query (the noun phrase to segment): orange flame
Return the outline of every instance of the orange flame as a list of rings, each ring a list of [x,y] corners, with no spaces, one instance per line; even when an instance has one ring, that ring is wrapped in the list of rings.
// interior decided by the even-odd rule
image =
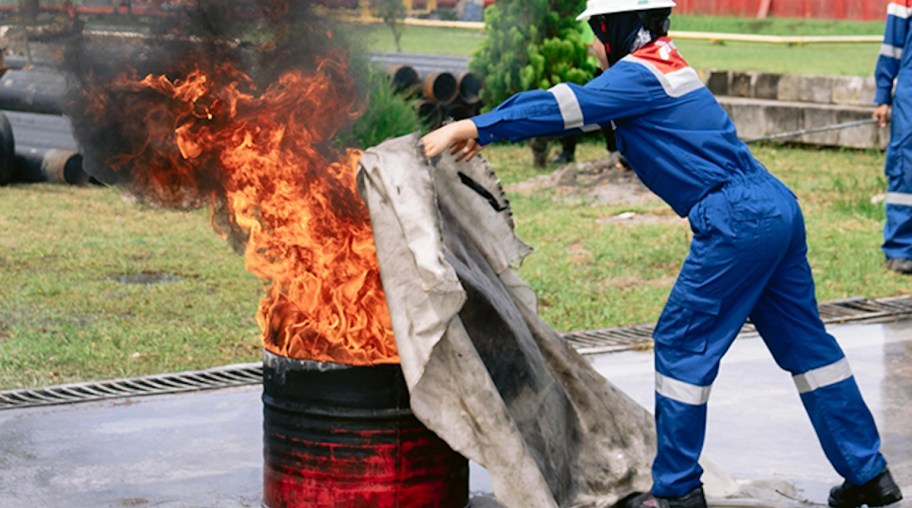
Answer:
[[[146,168],[133,182],[137,192],[152,194],[161,202],[184,203],[208,194],[210,200],[224,199],[231,224],[248,235],[245,251],[246,269],[268,283],[257,314],[265,348],[281,356],[359,365],[399,362],[382,285],[367,210],[356,191],[355,174],[359,151],[327,156],[326,144],[353,114],[353,85],[342,64],[324,60],[313,73],[287,72],[259,96],[250,77],[228,65],[207,73],[195,68],[179,80],[150,74],[143,79],[123,75],[112,87],[136,95],[135,109],[144,116],[142,145],[106,161],[117,171],[141,162]],[[86,109],[97,114],[106,110],[103,94],[94,94]]]

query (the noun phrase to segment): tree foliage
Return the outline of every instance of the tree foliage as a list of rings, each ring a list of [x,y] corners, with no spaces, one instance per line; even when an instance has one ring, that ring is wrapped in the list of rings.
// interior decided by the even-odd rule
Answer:
[[[363,111],[350,128],[338,135],[337,140],[344,146],[367,148],[375,146],[389,138],[404,135],[421,130],[421,123],[415,105],[408,99],[396,93],[390,76],[385,72],[373,70],[367,74],[367,97]]]
[[[585,0],[499,0],[485,10],[485,23],[486,37],[470,64],[471,70],[484,78],[486,84],[481,95],[488,109],[518,92],[533,89],[545,89],[562,82],[583,83],[591,79],[596,67],[588,52],[588,48],[584,38],[584,24],[576,21],[576,16],[585,8]]]
[[[40,4],[39,0],[19,0],[19,9],[21,20],[28,23],[35,23],[38,17],[40,10]]]
[[[397,50],[397,52],[401,52],[401,39],[404,28],[404,26],[401,22],[405,17],[407,13],[405,3],[401,0],[378,0],[376,3],[377,14],[391,30]]]

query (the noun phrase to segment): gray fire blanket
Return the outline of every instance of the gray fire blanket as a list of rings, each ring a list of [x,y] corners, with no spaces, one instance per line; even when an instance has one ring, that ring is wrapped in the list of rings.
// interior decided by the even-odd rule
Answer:
[[[498,503],[508,507],[607,507],[630,491],[648,491],[655,438],[654,423],[648,411],[609,383],[536,314],[534,293],[516,274],[517,265],[532,250],[514,234],[511,211],[498,181],[483,159],[457,163],[448,153],[431,164],[421,154],[417,135],[393,139],[366,151],[360,161],[358,189],[368,205],[395,336],[414,414],[456,451],[487,468]]]

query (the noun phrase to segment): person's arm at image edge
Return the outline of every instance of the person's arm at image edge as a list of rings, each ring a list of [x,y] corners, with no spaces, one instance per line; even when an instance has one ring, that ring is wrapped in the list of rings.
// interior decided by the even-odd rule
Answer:
[[[889,119],[892,100],[893,85],[901,63],[901,57],[908,30],[909,21],[908,16],[910,8],[901,6],[897,4],[890,4],[888,9],[883,42],[875,70],[875,78],[877,86],[874,101],[877,107],[872,115],[880,127],[885,127]]]

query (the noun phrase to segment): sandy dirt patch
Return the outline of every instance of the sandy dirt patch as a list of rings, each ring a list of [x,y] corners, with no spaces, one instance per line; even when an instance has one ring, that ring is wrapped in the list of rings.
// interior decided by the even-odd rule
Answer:
[[[553,191],[565,201],[574,203],[586,201],[596,204],[614,205],[619,204],[638,204],[650,202],[659,202],[658,198],[645,187],[633,171],[625,168],[619,161],[617,154],[613,154],[593,161],[571,163],[558,168],[548,174],[540,175],[525,181],[506,186],[507,191],[523,195],[529,195],[545,190]]]
[[[593,161],[571,163],[557,168],[550,173],[540,175],[525,181],[504,186],[507,192],[528,196],[547,191],[552,192],[562,203],[573,204],[588,203],[598,205],[638,205],[652,203],[661,203],[660,199],[643,184],[634,172],[621,164],[618,155],[616,153]],[[597,223],[623,223],[632,224],[676,222],[681,220],[669,208],[663,207],[646,213],[627,211],[598,219]]]

